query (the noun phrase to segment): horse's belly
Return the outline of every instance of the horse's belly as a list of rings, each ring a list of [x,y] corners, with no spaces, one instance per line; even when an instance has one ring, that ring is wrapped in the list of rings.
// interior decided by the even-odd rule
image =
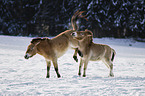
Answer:
[[[93,57],[93,56],[89,59],[92,61],[96,61],[100,60],[100,57]]]
[[[62,56],[66,53],[67,49],[67,48],[63,50],[61,50],[56,52],[58,58]]]
[[[66,52],[61,52],[57,54],[57,57],[60,57],[64,55],[65,53]]]

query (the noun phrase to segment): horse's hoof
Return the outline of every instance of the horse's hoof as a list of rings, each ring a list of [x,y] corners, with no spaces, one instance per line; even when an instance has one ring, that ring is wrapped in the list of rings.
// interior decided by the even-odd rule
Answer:
[[[83,77],[86,77],[86,75],[83,75]]]
[[[109,77],[114,77],[114,74],[110,74]]]
[[[81,76],[81,73],[78,73],[79,76]]]
[[[62,76],[59,75],[56,77],[60,78]]]

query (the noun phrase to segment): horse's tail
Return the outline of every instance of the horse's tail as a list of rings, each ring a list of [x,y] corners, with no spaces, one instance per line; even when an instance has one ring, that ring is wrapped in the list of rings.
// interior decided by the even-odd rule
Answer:
[[[116,54],[115,50],[113,48],[112,50],[112,57],[111,59],[112,63]]]

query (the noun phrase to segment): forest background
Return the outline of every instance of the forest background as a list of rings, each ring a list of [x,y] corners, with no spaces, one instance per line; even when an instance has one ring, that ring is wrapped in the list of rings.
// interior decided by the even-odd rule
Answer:
[[[79,20],[79,30],[83,30],[88,29],[92,31],[94,35],[94,37],[105,37],[126,38],[145,38],[145,4],[144,0],[0,0],[0,34],[3,35],[27,36],[55,36],[64,31],[68,29],[71,29],[71,23],[70,25],[71,18],[73,15],[77,10],[86,11],[88,21],[84,20],[83,19]]]

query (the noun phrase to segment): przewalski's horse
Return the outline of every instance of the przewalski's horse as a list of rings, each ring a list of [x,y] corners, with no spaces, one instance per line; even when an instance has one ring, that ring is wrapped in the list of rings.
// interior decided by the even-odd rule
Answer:
[[[30,59],[28,58],[32,57],[37,54],[37,53],[41,55],[45,58],[47,65],[47,74],[46,78],[49,78],[50,77],[49,72],[51,64],[51,60],[52,61],[56,72],[58,78],[61,77],[59,72],[58,70],[58,66],[57,59],[63,55],[69,48],[77,48],[79,43],[78,40],[74,39],[72,35],[72,32],[73,34],[74,30],[66,30],[66,31],[61,33],[55,37],[51,39],[47,38],[36,38],[32,39],[31,43],[30,44],[27,49],[26,53],[24,57],[26,58],[24,59]]]
[[[71,45],[73,49],[74,48],[77,48],[73,46],[78,46],[78,41],[71,36],[74,34],[72,34],[75,30],[75,29],[72,30],[68,30],[60,34],[54,38],[52,39],[44,38],[40,39],[42,38],[36,38],[32,40],[30,45],[29,45],[27,50],[26,53],[25,58],[27,59],[33,56],[37,53],[43,56],[44,57],[45,57],[47,65],[47,76],[45,77],[49,78],[50,77],[49,72],[51,64],[51,60],[53,63],[54,67],[57,74],[57,77],[60,77],[60,75],[58,71],[58,69],[57,58],[58,58],[64,54]],[[78,10],[72,17],[71,22],[75,23],[77,22],[74,22],[74,19],[79,18],[83,18],[85,17],[81,14],[85,12],[83,11],[79,12]],[[72,27],[74,28],[74,26]]]
[[[88,36],[89,35],[85,36],[82,40],[79,40],[79,44],[80,42],[78,49],[83,55],[81,58],[80,62],[78,75],[80,76],[81,74],[81,69],[84,63],[84,70],[83,77],[87,76],[86,75],[86,71],[87,67],[89,61],[93,61],[102,60],[109,69],[110,67],[110,71],[109,76],[113,77],[114,76],[113,71],[113,61],[116,53],[114,49],[113,49],[107,45],[101,44],[97,44],[92,42],[93,38],[92,40],[92,35]]]
[[[90,30],[87,30],[83,31],[78,31],[73,33],[73,36],[80,41],[80,43],[79,47],[75,49],[75,53],[74,53],[73,57],[76,61],[76,62],[78,61],[77,56],[77,52],[81,57],[79,68],[79,72],[78,75],[81,75],[81,70],[83,63],[84,65],[84,71],[83,75],[85,78],[86,74],[86,69],[89,61],[93,61],[102,60],[109,69],[110,67],[110,72],[109,76],[113,77],[114,75],[112,69],[113,71],[113,64],[112,64],[114,57],[116,53],[114,49],[113,49],[107,45],[100,44],[96,44],[92,42],[93,38],[93,34]],[[78,30],[78,27],[76,23],[77,19],[77,15],[75,15],[79,13],[79,11],[77,11],[73,16],[71,21],[73,29],[76,30]],[[88,19],[84,17],[87,15],[83,16],[80,18],[85,18],[86,20]],[[86,11],[81,11],[83,12],[79,15],[81,15]]]

